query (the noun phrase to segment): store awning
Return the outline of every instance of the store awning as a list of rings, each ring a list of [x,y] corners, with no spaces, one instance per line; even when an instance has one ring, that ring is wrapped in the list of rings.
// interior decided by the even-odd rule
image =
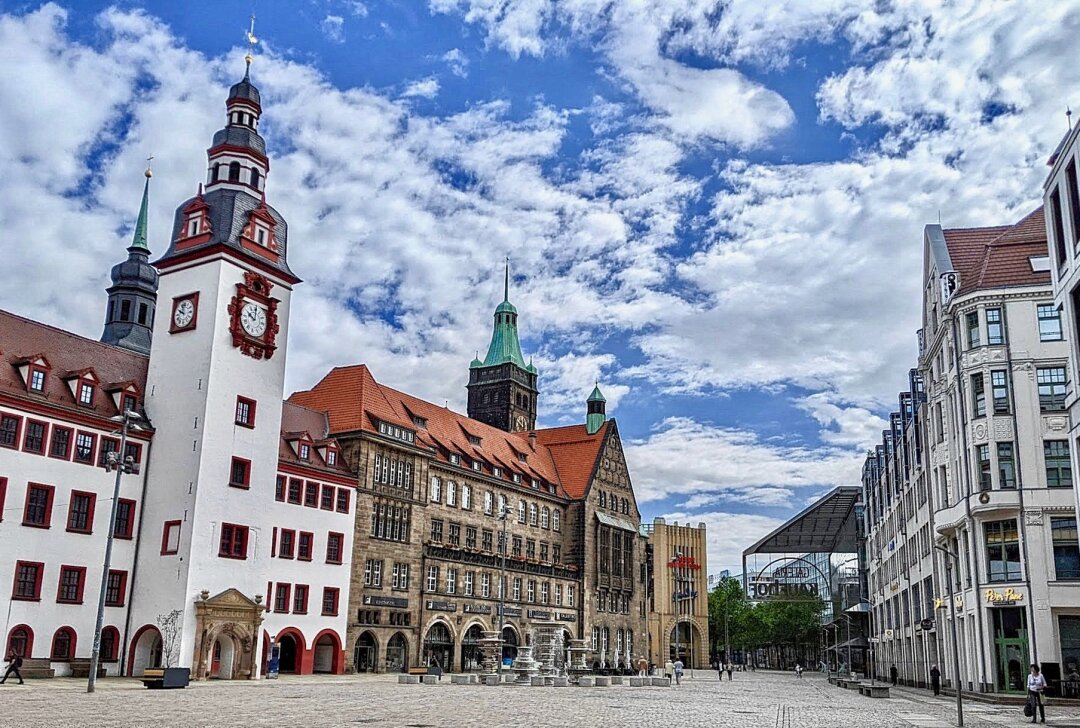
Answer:
[[[854,553],[858,551],[858,534],[856,509],[861,497],[861,488],[857,486],[839,486],[743,552],[744,557],[755,554]]]
[[[595,512],[596,518],[603,524],[626,531],[637,532],[638,528],[633,525],[630,521],[614,516],[609,515],[605,513]]]

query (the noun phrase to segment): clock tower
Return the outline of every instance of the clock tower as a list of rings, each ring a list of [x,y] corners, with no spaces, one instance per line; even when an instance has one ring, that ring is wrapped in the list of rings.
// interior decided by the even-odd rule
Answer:
[[[538,372],[531,362],[526,364],[523,358],[517,330],[517,309],[509,301],[509,269],[507,264],[504,280],[504,298],[495,311],[492,337],[485,360],[474,359],[470,366],[467,413],[469,417],[509,432],[534,430],[536,426]]]
[[[160,274],[144,409],[156,431],[143,513],[143,533],[151,539],[166,526],[176,542],[168,549],[141,549],[132,602],[139,623],[153,624],[158,616],[178,609],[184,613],[179,665],[188,667],[195,651],[195,601],[204,590],[216,595],[232,587],[252,600],[266,596],[271,525],[257,505],[272,497],[278,459],[290,297],[298,278],[287,265],[288,227],[284,218],[268,203],[266,186],[271,164],[258,129],[262,112],[259,89],[250,81],[250,54],[247,73],[228,91],[225,126],[215,133],[207,154],[207,174],[194,195],[177,206],[166,253],[154,263]]]

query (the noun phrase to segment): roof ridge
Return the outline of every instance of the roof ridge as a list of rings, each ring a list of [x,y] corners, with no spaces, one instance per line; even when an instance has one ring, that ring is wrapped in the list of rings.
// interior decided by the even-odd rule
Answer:
[[[63,335],[81,340],[93,345],[121,352],[145,359],[149,359],[149,355],[133,351],[129,349],[115,345],[102,342],[50,324],[34,320],[4,309],[0,309],[0,315],[5,315],[18,320],[22,322],[49,329]]]

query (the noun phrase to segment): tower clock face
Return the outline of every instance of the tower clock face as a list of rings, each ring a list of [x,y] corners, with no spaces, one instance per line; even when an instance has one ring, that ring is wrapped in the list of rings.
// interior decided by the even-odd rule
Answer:
[[[177,328],[186,328],[191,322],[194,316],[195,310],[193,302],[189,299],[183,299],[176,306],[173,317],[173,321]]]
[[[528,422],[525,416],[518,414],[515,419],[515,425],[517,430],[523,430],[527,428]]]
[[[240,323],[245,333],[253,337],[260,337],[265,333],[267,326],[267,320],[266,311],[256,303],[248,302],[243,307],[240,314]]]

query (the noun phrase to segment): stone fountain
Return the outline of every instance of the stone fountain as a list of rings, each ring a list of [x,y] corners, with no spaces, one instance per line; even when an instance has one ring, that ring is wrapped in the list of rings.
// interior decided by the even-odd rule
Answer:
[[[518,646],[517,651],[517,655],[511,665],[510,670],[516,674],[514,684],[519,685],[530,685],[532,682],[532,678],[539,675],[540,667],[540,663],[532,657],[535,646],[534,640],[528,644]]]
[[[540,665],[539,676],[543,684],[550,686],[556,685],[565,686],[566,681],[563,629],[563,623],[556,621],[543,621],[534,623],[533,642],[536,648],[536,652]]]
[[[502,659],[502,650],[503,642],[500,632],[496,630],[487,630],[482,633],[482,637],[478,641],[483,655],[482,664],[484,673],[483,678],[484,684],[497,685],[499,682],[498,667]]]
[[[580,677],[586,675],[591,671],[587,661],[587,655],[593,651],[588,645],[588,641],[584,639],[571,639],[567,652],[569,656],[565,670],[571,682],[577,684]]]

